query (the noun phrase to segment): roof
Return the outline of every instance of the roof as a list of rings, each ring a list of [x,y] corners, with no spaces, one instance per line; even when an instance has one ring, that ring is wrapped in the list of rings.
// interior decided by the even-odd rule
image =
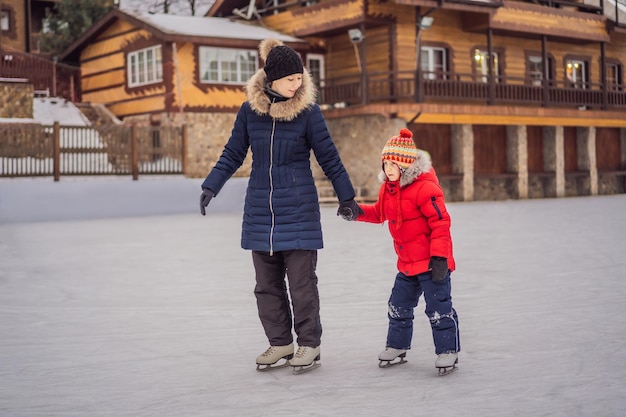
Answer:
[[[167,41],[196,41],[203,38],[214,40],[219,39],[246,40],[258,41],[268,38],[275,38],[287,43],[301,43],[306,45],[306,41],[251,23],[246,23],[218,17],[184,16],[179,16],[167,14],[153,14],[145,12],[132,13],[118,9],[114,9],[98,21],[70,45],[58,56],[61,61],[76,60],[80,51],[107,29],[120,19],[128,21],[135,25],[151,32],[157,37]]]
[[[135,17],[160,30],[164,33],[191,36],[238,39],[261,40],[272,37],[279,39],[285,42],[303,42],[302,40],[259,26],[251,24],[233,21],[226,18],[212,17],[186,16],[178,16],[166,14],[152,14],[143,12],[135,15]]]

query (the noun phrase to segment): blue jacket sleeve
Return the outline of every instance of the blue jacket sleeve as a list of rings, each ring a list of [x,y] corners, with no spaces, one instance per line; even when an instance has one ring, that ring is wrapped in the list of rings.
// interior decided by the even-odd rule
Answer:
[[[339,201],[345,201],[355,198],[355,193],[350,178],[342,162],[338,151],[331,137],[320,109],[318,105],[314,104],[309,115],[307,129],[308,141],[320,166],[332,184]]]
[[[202,184],[202,188],[207,188],[212,190],[216,196],[224,185],[243,163],[247,155],[249,147],[249,138],[247,128],[247,103],[243,103],[237,115],[231,135],[219,159]]]

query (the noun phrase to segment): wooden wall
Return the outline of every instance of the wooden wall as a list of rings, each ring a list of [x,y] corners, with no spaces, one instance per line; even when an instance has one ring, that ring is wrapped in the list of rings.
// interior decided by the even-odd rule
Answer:
[[[25,2],[21,0],[1,0],[1,7],[10,11],[12,18],[13,30],[7,33],[3,32],[1,38],[1,45],[5,51],[15,50],[25,52],[26,50],[26,21]]]
[[[541,126],[527,126],[527,151],[528,173],[540,173],[544,172],[543,145],[542,131],[543,127]]]
[[[83,101],[103,103],[119,118],[142,114],[188,111],[196,112],[213,111],[221,112],[226,111],[236,112],[246,96],[242,85],[200,84],[198,80],[197,56],[198,48],[193,42],[179,42],[175,45],[157,38],[149,31],[135,27],[126,21],[119,20],[93,41],[81,53],[81,60]],[[162,45],[163,82],[133,88],[128,88],[126,55],[130,52],[154,45]],[[258,45],[255,41],[252,49]],[[173,58],[176,50],[176,60]],[[177,74],[176,61],[178,66]]]
[[[506,131],[506,126],[496,125],[473,125],[474,147],[474,173],[476,176],[485,175],[492,175],[503,174],[507,172]]]
[[[166,110],[167,85],[172,81],[165,79],[167,73],[171,74],[171,68],[166,72],[166,48],[159,39],[155,39],[150,32],[135,27],[126,21],[118,20],[94,41],[90,43],[81,51],[80,64],[82,73],[81,84],[83,95],[83,101],[102,103],[106,103],[108,108],[117,116],[121,118],[135,114],[161,112]],[[154,45],[162,45],[164,58],[164,82],[130,90],[127,86],[126,67],[126,52]]]
[[[623,152],[620,147],[620,131],[616,128],[596,128],[596,153],[597,167],[598,171],[626,171],[626,166],[622,165],[621,157]]]
[[[413,124],[408,127],[414,134],[413,138],[418,148],[427,151],[431,156],[432,161],[438,176],[447,175],[452,174],[452,168],[451,125],[447,124]]]

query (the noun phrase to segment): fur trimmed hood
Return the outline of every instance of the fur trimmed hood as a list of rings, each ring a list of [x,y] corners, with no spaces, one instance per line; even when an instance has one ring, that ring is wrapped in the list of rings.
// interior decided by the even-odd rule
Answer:
[[[294,97],[286,100],[272,103],[266,92],[266,87],[269,85],[265,71],[262,67],[251,77],[246,86],[247,99],[255,113],[262,115],[268,115],[276,119],[283,121],[290,121],[294,119],[305,110],[309,108],[315,103],[316,89],[311,76],[308,71],[304,68],[303,77],[303,81],[301,86]]]
[[[406,186],[414,182],[421,174],[429,172],[432,167],[432,161],[429,153],[418,149],[416,159],[409,167],[401,172],[400,181],[399,185],[402,187]],[[379,179],[382,183],[387,180],[386,174],[382,170],[379,174]]]

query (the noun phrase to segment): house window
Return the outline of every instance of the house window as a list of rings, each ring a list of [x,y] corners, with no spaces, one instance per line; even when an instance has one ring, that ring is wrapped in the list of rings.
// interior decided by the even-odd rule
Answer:
[[[10,11],[6,10],[0,10],[0,30],[3,31],[10,31],[11,27],[10,26]]]
[[[499,82],[500,78],[499,57],[499,53],[493,52],[490,60],[488,51],[477,49],[475,49],[473,54],[474,66],[474,72],[478,76],[480,81],[485,83],[488,82],[489,70],[490,64],[493,70],[494,81]]]
[[[566,78],[570,83],[572,87],[582,89],[586,88],[587,80],[587,66],[585,61],[574,59],[567,59],[565,62]]]
[[[428,79],[432,80],[437,79],[447,79],[448,75],[448,71],[447,52],[445,48],[437,47],[421,47],[421,67],[424,79]]]
[[[607,87],[609,91],[620,91],[622,88],[623,80],[622,65],[615,63],[606,63],[606,77]]]
[[[128,54],[128,86],[134,87],[162,82],[163,78],[162,58],[161,45],[151,47],[132,52]]]
[[[546,72],[544,69],[544,65],[543,58],[539,55],[529,55],[526,60],[527,72],[527,76],[530,81],[530,84],[534,86],[541,86]],[[552,59],[548,57],[547,64],[547,78],[548,80],[552,79],[553,66]]]
[[[324,80],[325,76],[324,71],[324,56],[317,54],[307,54],[307,70],[311,75],[313,79],[316,86],[319,87],[324,85]]]
[[[203,83],[214,83],[245,84],[250,77],[257,71],[257,67],[258,59],[256,50],[247,50],[223,48],[203,47],[199,47],[199,61],[200,81]]]
[[[306,66],[308,71],[311,75],[314,83],[317,88],[318,94],[318,100],[323,94],[324,80],[325,76],[324,67],[324,56],[319,54],[308,54],[306,60]]]

